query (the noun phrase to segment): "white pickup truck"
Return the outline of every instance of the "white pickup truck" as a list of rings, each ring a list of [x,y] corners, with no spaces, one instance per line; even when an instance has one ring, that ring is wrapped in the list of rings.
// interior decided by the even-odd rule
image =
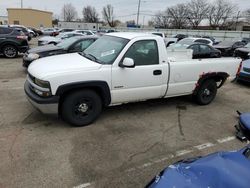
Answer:
[[[158,98],[165,98],[186,95],[193,95],[197,102],[202,105],[206,105],[213,101],[217,92],[217,88],[221,87],[226,80],[235,78],[241,59],[231,58],[199,59],[194,60],[190,58],[178,60],[178,58],[168,58],[166,47],[162,38],[151,34],[139,33],[113,33],[102,36],[82,53],[78,53],[54,56],[43,58],[37,60],[29,66],[27,80],[25,84],[25,91],[30,102],[41,111],[48,114],[55,113],[59,114],[64,120],[76,126],[83,126],[92,123],[99,115],[104,107],[126,103]]]

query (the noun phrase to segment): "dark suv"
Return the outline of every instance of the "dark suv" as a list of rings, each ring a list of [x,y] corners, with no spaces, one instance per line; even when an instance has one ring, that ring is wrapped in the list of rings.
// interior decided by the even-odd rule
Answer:
[[[4,56],[8,58],[12,58],[17,57],[18,53],[19,52],[23,53],[27,51],[29,48],[28,42],[27,40],[27,36],[24,35],[24,33],[13,28],[7,27],[0,27],[0,53],[4,55]]]

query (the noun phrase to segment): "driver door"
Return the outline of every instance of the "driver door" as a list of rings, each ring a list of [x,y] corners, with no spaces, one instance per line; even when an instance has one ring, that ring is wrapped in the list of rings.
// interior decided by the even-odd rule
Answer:
[[[157,42],[154,40],[144,40],[142,41],[138,41],[131,45],[131,46],[127,51],[121,61],[122,62],[126,58],[131,58],[134,62],[134,67],[121,67],[117,65],[112,65],[112,90],[111,88],[112,102],[113,104],[118,103],[124,103],[128,102],[145,100],[154,98],[158,98],[161,96],[163,96],[166,90],[163,91],[162,86],[164,77],[167,80],[167,66],[160,63]]]

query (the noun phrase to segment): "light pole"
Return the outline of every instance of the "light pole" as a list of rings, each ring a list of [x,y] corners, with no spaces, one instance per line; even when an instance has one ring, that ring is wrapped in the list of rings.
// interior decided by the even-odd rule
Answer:
[[[137,28],[138,26],[139,18],[140,10],[141,0],[139,0],[138,6],[137,19],[137,23],[136,21],[137,24]]]
[[[21,0],[21,9],[23,9],[23,0]]]

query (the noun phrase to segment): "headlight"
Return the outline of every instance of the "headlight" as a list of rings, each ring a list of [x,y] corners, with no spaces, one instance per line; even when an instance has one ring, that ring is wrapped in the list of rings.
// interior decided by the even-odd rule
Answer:
[[[35,82],[34,80],[35,84],[36,84],[41,87],[44,88],[49,88],[50,90],[50,83],[47,81],[40,80],[36,78],[35,77]]]
[[[28,54],[27,58],[30,60],[35,60],[39,58],[40,57],[39,54],[29,53],[31,54]]]

